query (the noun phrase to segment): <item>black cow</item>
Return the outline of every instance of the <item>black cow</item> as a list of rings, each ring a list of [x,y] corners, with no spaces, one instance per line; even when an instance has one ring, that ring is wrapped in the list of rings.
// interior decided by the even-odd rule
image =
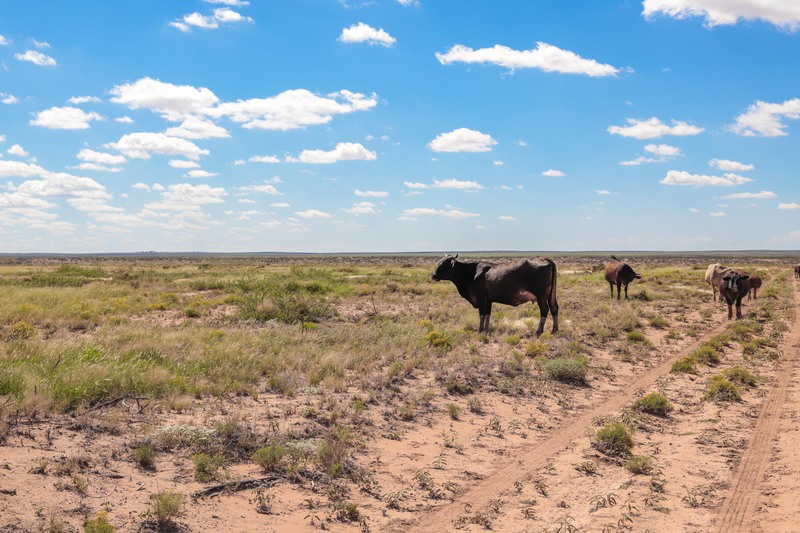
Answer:
[[[628,300],[628,284],[635,279],[641,279],[641,276],[634,271],[627,263],[621,261],[612,255],[613,261],[606,264],[604,273],[606,281],[610,283],[611,297],[613,300],[614,290],[614,285],[617,285],[617,298],[620,299],[620,290],[623,285],[626,297]]]
[[[800,278],[800,264],[796,265],[794,267],[795,278]]]
[[[728,320],[732,320],[732,307],[735,301],[736,309],[736,316],[737,320],[742,319],[741,306],[741,302],[744,296],[748,294],[750,289],[749,275],[736,270],[732,270],[723,277],[719,285],[720,296],[727,302],[728,310]]]
[[[557,271],[555,263],[549,259],[533,258],[498,264],[489,262],[457,262],[457,256],[448,256],[440,261],[432,277],[433,281],[450,280],[455,284],[460,295],[471,303],[473,307],[478,309],[480,319],[479,332],[488,332],[492,305],[495,302],[515,306],[528,302],[538,302],[540,313],[540,321],[536,333],[537,337],[542,334],[548,313],[552,311],[553,321],[552,333],[558,332],[558,305],[556,297],[556,285]]]

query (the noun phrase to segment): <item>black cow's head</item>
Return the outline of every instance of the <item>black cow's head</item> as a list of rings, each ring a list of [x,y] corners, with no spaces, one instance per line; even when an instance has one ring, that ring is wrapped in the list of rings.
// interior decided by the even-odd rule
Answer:
[[[749,275],[745,274],[741,274],[738,272],[734,271],[722,278],[725,283],[725,287],[729,290],[735,293],[739,293],[740,282],[749,279]]]
[[[635,279],[641,279],[641,275],[637,274],[626,262],[622,267],[620,273],[620,277],[622,282],[629,283]]]
[[[452,280],[454,273],[456,261],[458,254],[454,256],[446,255],[438,264],[436,269],[431,277],[433,281],[448,280]]]

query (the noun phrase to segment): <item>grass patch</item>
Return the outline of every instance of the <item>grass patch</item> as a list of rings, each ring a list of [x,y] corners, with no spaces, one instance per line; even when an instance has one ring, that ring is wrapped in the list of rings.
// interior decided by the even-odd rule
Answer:
[[[741,395],[737,386],[724,376],[720,375],[709,377],[704,394],[704,399],[719,402],[732,402],[741,400]]]
[[[675,361],[671,368],[671,373],[697,373],[696,360],[693,356],[686,356]]]
[[[586,382],[588,367],[587,359],[581,355],[577,357],[557,357],[546,362],[542,368],[546,376],[556,381],[573,384],[585,384]]]
[[[755,375],[745,368],[737,365],[723,371],[723,375],[730,381],[737,384],[748,387],[752,387],[757,385],[759,380],[758,376]]]
[[[653,473],[655,469],[655,462],[653,458],[649,456],[639,455],[641,456],[633,456],[626,462],[625,467],[632,475],[649,475]]]
[[[598,430],[595,435],[593,441],[593,446],[599,451],[607,455],[618,457],[624,457],[630,455],[634,445],[630,430],[625,424],[618,422],[614,422],[606,425]]]
[[[668,415],[674,408],[667,398],[663,395],[654,391],[642,397],[633,404],[633,408],[641,412],[663,417]]]

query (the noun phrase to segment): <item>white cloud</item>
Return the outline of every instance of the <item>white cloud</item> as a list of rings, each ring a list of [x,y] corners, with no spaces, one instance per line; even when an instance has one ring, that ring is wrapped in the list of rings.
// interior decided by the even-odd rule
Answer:
[[[422,189],[428,189],[429,185],[423,183],[415,182],[404,182],[404,186],[408,188],[421,190]]]
[[[115,119],[114,120],[119,123],[129,124],[134,122],[132,118],[127,116],[123,116]]]
[[[441,64],[449,64],[455,62],[470,63],[489,63],[505,67],[512,71],[519,68],[536,68],[548,72],[554,72],[574,74],[582,74],[595,77],[616,75],[620,70],[610,65],[603,64],[591,59],[585,59],[576,54],[542,42],[538,42],[536,49],[519,51],[502,45],[495,45],[491,48],[485,48],[476,50],[462,45],[455,45],[445,53],[437,53],[436,56]]]
[[[126,84],[113,87],[110,92],[113,96],[111,102],[127,105],[130,109],[149,109],[166,115],[175,120],[192,113],[202,113],[218,103],[219,99],[212,91],[206,88],[198,88],[187,85],[176,85],[151,78],[145,77],[133,83]]]
[[[543,172],[542,173],[543,176],[552,177],[563,177],[567,175],[563,172],[558,170],[552,169],[550,169]]]
[[[24,54],[16,53],[14,56],[17,60],[32,63],[38,66],[56,66],[57,64],[56,60],[45,54],[37,51],[27,50]]]
[[[150,186],[144,183],[140,182],[133,184],[132,188],[141,190],[150,191]]]
[[[140,132],[123,135],[117,143],[107,143],[104,147],[115,149],[121,152],[130,158],[149,159],[153,153],[158,154],[179,155],[196,161],[200,156],[210,154],[208,150],[202,149],[190,141],[175,137],[171,137],[161,133]]]
[[[397,0],[401,5],[406,6],[412,6],[419,5],[419,1],[417,0]]]
[[[4,46],[9,44],[9,42],[1,33],[0,35],[0,46]]]
[[[346,209],[342,209],[342,211],[350,214],[357,215],[369,215],[376,214],[379,212],[376,208],[375,204],[371,202],[361,202],[354,204],[353,208]]]
[[[780,210],[795,210],[800,209],[800,204],[796,203],[779,203],[778,208]]]
[[[252,156],[247,160],[251,162],[264,163],[279,163],[280,159],[273,155],[265,155],[263,156]]]
[[[355,195],[361,197],[384,198],[389,196],[389,193],[385,191],[363,191],[356,189],[354,192]]]
[[[745,192],[741,193],[737,193],[723,196],[722,198],[727,199],[772,199],[778,197],[775,193],[771,191],[762,191],[758,193],[751,193]]]
[[[117,173],[122,171],[122,169],[118,167],[111,167],[104,165],[93,163],[84,162],[77,165],[68,168],[80,170],[100,171],[103,172]]]
[[[770,103],[759,101],[749,107],[747,111],[736,118],[736,123],[729,128],[738,135],[747,136],[777,137],[787,135],[785,130],[787,126],[783,123],[781,119],[800,119],[800,98],[796,98],[780,103]]]
[[[515,221],[516,219],[515,217],[511,216],[498,216],[499,220],[508,221]]]
[[[75,156],[80,160],[85,162],[101,164],[102,165],[118,165],[126,162],[126,158],[124,156],[95,151],[90,149],[83,149]]]
[[[646,152],[665,157],[676,157],[682,155],[682,152],[680,148],[672,146],[665,144],[649,144],[644,147],[644,149]]]
[[[24,178],[34,176],[41,176],[47,174],[47,171],[39,165],[15,161],[11,161],[0,159],[0,177],[17,177]]]
[[[97,103],[102,102],[100,98],[92,96],[80,96],[78,97],[72,97],[68,100],[70,104],[79,105],[86,103]]]
[[[217,29],[221,24],[229,24],[243,22],[252,22],[252,18],[243,15],[227,7],[215,9],[212,15],[203,15],[197,11],[183,16],[180,20],[171,22],[170,26],[174,27],[183,32],[187,32],[194,28],[207,29]],[[230,5],[246,5],[244,4],[227,4]]]
[[[705,130],[681,121],[672,120],[672,126],[663,123],[655,116],[645,120],[640,120],[631,118],[625,119],[629,126],[611,126],[606,129],[610,133],[642,140],[657,138],[666,135],[684,136],[697,135]]]
[[[663,158],[653,158],[642,156],[640,156],[635,159],[626,161],[619,162],[619,165],[624,166],[635,166],[643,164],[656,163],[663,163],[667,161]]]
[[[202,0],[205,2],[213,4],[221,4],[236,7],[243,7],[249,5],[249,1],[243,0]]]
[[[726,216],[726,213],[723,211],[717,211],[715,212],[711,212],[710,211],[709,216],[716,217],[722,217]]]
[[[229,138],[230,134],[226,129],[209,121],[195,117],[188,117],[182,122],[180,126],[168,128],[164,133],[169,136],[179,137],[189,139]]]
[[[305,126],[327,124],[332,120],[334,115],[344,114],[371,109],[377,105],[377,95],[373,94],[369,96],[344,90],[321,97],[305,89],[286,90],[273,97],[224,103],[205,111],[209,116],[216,117],[226,116],[235,122],[242,123],[245,129],[255,129],[278,130],[284,131],[301,128]]]
[[[20,144],[16,144],[12,146],[6,152],[12,155],[19,157],[26,157],[30,155]]]
[[[595,190],[595,192],[597,195],[604,196],[613,194],[610,192],[612,191],[604,190]]]
[[[217,176],[219,174],[212,172],[203,170],[195,169],[196,170],[191,170],[184,175],[184,177],[191,178],[200,179],[205,178],[209,178]]]
[[[40,41],[39,41],[35,39],[31,39],[31,40],[36,47],[42,49],[47,49],[51,48],[51,46],[48,42]]]
[[[504,166],[504,162],[499,160],[495,160],[492,162],[494,166]]]
[[[19,103],[19,99],[15,96],[11,94],[5,93],[0,92],[0,102],[7,105],[11,105]]]
[[[434,179],[433,188],[442,189],[454,189],[468,191],[475,191],[485,189],[485,187],[474,181],[464,181],[452,178],[451,179],[439,180]]]
[[[255,185],[238,187],[237,190],[247,192],[262,193],[272,195],[283,195],[275,187],[275,186],[267,183]]]
[[[173,168],[188,169],[199,168],[200,166],[199,162],[193,161],[173,159],[168,162],[169,166]]]
[[[383,29],[376,29],[366,24],[359,22],[358,24],[354,24],[343,30],[338,40],[344,43],[361,43],[365,42],[371,45],[381,45],[387,47],[391,47],[397,40]]]
[[[696,208],[689,208],[689,211],[693,213],[699,213],[700,211],[700,209]]]
[[[749,171],[754,169],[754,165],[750,164],[746,164],[734,161],[728,160],[712,159],[708,162],[709,166],[718,168],[724,171],[738,172],[742,172]]]
[[[228,194],[222,187],[212,187],[206,184],[195,185],[183,183],[168,186],[166,190],[162,193],[162,198],[161,202],[145,204],[145,208],[155,210],[178,211],[188,211],[199,210],[200,206],[212,204],[223,203],[223,197]]]
[[[376,159],[376,153],[369,150],[359,143],[353,143],[345,142],[343,143],[337,143],[336,148],[330,151],[318,150],[303,150],[298,158],[287,157],[286,161],[292,163],[325,164],[330,164],[341,161],[348,161],[357,160],[370,161]]]
[[[732,186],[741,185],[752,181],[751,179],[731,173],[724,174],[724,177],[704,175],[691,174],[685,171],[680,171],[670,170],[665,178],[660,181],[661,184],[676,186],[691,186],[696,187],[719,186]]]
[[[316,218],[325,219],[330,218],[333,216],[330,214],[319,210],[313,209],[302,211],[296,212],[294,213],[302,218]]]
[[[648,19],[660,14],[679,19],[685,19],[691,17],[704,17],[704,25],[709,28],[719,25],[732,25],[742,20],[763,20],[791,31],[797,30],[800,25],[800,7],[796,2],[783,0],[643,0],[643,16]]]
[[[105,118],[94,112],[86,112],[81,109],[73,107],[53,107],[36,114],[34,119],[30,121],[30,125],[34,125],[44,127],[51,129],[76,130],[90,129],[90,122],[106,120]]]
[[[281,202],[279,203],[274,203],[270,204],[270,207],[281,208],[289,208],[290,206],[290,204],[289,203]]]
[[[419,217],[432,216],[443,218],[461,219],[466,218],[477,217],[481,215],[474,213],[465,212],[461,210],[448,208],[449,209],[420,208],[404,209],[402,219],[406,219]]]
[[[428,145],[429,148],[437,152],[484,152],[491,151],[491,146],[498,144],[490,135],[482,133],[478,131],[465,128],[460,128],[449,132],[440,134],[432,141]]]

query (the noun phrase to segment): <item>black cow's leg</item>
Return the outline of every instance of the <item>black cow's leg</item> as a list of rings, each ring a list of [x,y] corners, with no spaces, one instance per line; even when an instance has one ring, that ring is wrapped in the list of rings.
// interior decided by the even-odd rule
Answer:
[[[626,300],[628,299],[628,284],[626,284],[624,285]]]
[[[753,290],[753,300],[757,299],[757,290],[755,287]]]
[[[732,310],[733,303],[732,302],[728,302],[727,304],[728,308],[728,320],[731,320],[733,311]]]
[[[736,300],[736,319],[738,320],[742,319],[741,306],[741,297]]]
[[[621,282],[617,282],[617,297],[618,301],[620,300],[621,296]]]
[[[540,313],[540,319],[538,327],[536,332],[536,336],[539,337],[543,333],[546,320],[547,316],[549,312],[549,306],[547,301],[544,297],[538,301],[539,305]],[[555,321],[555,314],[554,319]]]
[[[609,282],[611,294],[612,301],[613,300],[614,292],[614,284],[611,282]]]
[[[552,320],[553,324],[552,329],[552,333],[557,333],[559,328],[558,327],[558,314],[559,310],[557,302],[553,302],[550,306],[550,310],[552,315]]]

